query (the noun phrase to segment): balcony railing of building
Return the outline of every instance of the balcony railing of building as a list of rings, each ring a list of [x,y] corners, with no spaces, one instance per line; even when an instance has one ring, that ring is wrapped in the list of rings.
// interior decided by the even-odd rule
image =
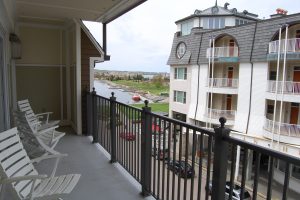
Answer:
[[[283,87],[283,92],[284,94],[299,95],[300,93],[300,82],[284,81],[286,82],[280,81],[278,81],[277,88],[277,93],[281,94],[282,92],[282,85]],[[267,88],[267,92],[275,93],[276,91],[276,81],[269,80],[268,83]]]
[[[229,120],[235,120],[236,111],[234,110],[223,110],[207,108],[205,114],[206,117],[210,118],[210,112],[211,114],[211,118],[214,119],[219,119],[220,117],[224,117]]]
[[[227,46],[225,47],[216,47],[215,46],[214,51],[213,53],[213,48],[208,48],[206,53],[206,57],[209,58],[213,57],[215,58],[232,57],[238,57],[239,55],[238,47],[233,47]]]
[[[151,195],[157,199],[187,199],[192,200],[197,199],[209,199],[210,193],[215,200],[224,200],[226,195],[229,199],[233,199],[235,168],[237,161],[237,152],[242,152],[241,160],[242,166],[240,188],[241,200],[246,193],[246,176],[247,166],[253,167],[253,185],[251,190],[247,189],[252,195],[253,199],[257,199],[257,194],[262,190],[259,185],[260,169],[261,158],[266,155],[270,157],[266,199],[271,199],[272,195],[274,164],[277,159],[282,160],[285,164],[285,182],[279,198],[285,200],[288,196],[288,187],[290,176],[290,164],[300,166],[300,159],[231,137],[229,129],[225,128],[226,118],[220,118],[220,127],[213,130],[207,130],[190,124],[152,113],[147,101],[142,109],[136,108],[116,101],[114,94],[109,98],[101,97],[94,91],[87,94],[86,102],[87,108],[87,133],[93,136],[93,142],[98,143],[111,155],[111,163],[117,162],[141,184],[143,196]],[[251,151],[255,156],[254,166],[248,164],[247,156]],[[225,190],[226,180],[229,188],[229,192]]]
[[[300,38],[290,38],[292,39],[287,39],[287,53],[300,53]],[[269,54],[276,53],[278,53],[279,49],[279,40],[277,40],[269,43]],[[285,49],[285,39],[282,39],[280,43],[280,53],[283,53]]]
[[[209,78],[207,82],[207,86],[211,86],[215,88],[238,88],[238,84],[239,80],[237,79],[221,78]]]
[[[277,134],[293,137],[300,137],[300,125],[294,124],[282,123],[267,119],[265,119],[264,129],[268,131],[268,132],[272,132],[274,130],[274,133]],[[273,128],[274,125],[274,129]]]

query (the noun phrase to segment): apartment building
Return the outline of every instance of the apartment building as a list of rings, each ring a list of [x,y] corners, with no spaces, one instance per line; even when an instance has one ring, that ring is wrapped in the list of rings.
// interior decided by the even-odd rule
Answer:
[[[168,62],[170,66],[170,98],[170,116],[203,127],[212,128],[219,123],[219,118],[224,116],[227,120],[226,125],[233,130],[231,134],[242,139],[287,153],[298,156],[300,152],[300,109],[300,14],[286,15],[286,11],[278,8],[276,14],[265,20],[259,20],[256,15],[247,11],[239,12],[235,9],[229,9],[227,4],[222,7],[216,5],[203,11],[196,10],[194,14],[176,22],[178,30],[175,34],[171,51]],[[275,175],[275,179],[280,180],[281,175],[279,171]],[[281,164],[277,163],[277,169],[280,169]],[[293,177],[298,177],[298,173],[294,173]],[[192,25],[186,26],[193,19]],[[253,160],[253,154],[248,156]],[[296,167],[293,172],[297,172]]]

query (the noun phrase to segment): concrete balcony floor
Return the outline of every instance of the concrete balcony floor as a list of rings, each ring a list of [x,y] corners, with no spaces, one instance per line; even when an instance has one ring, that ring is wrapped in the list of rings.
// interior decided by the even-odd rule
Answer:
[[[141,190],[141,185],[131,178],[119,164],[110,164],[108,155],[101,149],[99,144],[91,144],[91,137],[79,136],[75,135],[71,129],[66,129],[67,134],[61,140],[55,149],[61,153],[66,153],[68,156],[60,160],[56,174],[57,175],[61,175],[71,173],[77,173],[81,174],[81,178],[75,188],[69,195],[65,195],[62,199],[77,200],[115,200],[119,199],[128,200],[142,200],[140,199],[149,200],[154,198],[152,197],[143,198],[140,194]],[[54,160],[45,160],[36,165],[36,167],[40,174],[51,174],[54,164]],[[6,186],[3,190],[2,199],[14,199]]]

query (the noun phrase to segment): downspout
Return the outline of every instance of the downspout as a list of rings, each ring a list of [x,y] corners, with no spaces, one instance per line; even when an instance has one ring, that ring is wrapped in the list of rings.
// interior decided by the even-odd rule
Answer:
[[[252,91],[253,87],[252,89],[253,83],[253,64],[252,60],[253,54],[254,45],[256,37],[257,27],[257,23],[256,21],[255,26],[253,37],[251,51],[250,58],[251,68],[251,72],[250,87],[249,102],[249,106],[247,122],[246,129],[246,134],[248,133],[250,117],[252,102]]]
[[[201,33],[201,38],[199,48],[197,60],[198,70],[197,91],[197,96],[196,107],[194,117],[194,122],[196,126],[196,117],[198,108],[199,98],[199,93],[200,77],[200,63],[199,65],[200,55],[201,47],[202,45],[203,33]]]
[[[103,33],[103,39],[102,37],[103,43],[104,59],[104,61],[108,61],[110,60],[110,56],[108,55],[107,54],[107,31],[106,26],[107,28],[107,23],[103,23],[102,26],[103,24],[103,31],[102,29]]]

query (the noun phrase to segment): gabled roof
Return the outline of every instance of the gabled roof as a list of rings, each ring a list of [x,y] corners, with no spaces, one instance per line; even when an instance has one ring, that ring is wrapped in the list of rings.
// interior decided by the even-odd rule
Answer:
[[[76,20],[80,25],[82,29],[85,33],[91,42],[97,50],[101,56],[99,60],[96,61],[98,62],[103,62],[104,60],[105,53],[103,49],[100,44],[99,44],[91,33],[81,20]]]
[[[183,21],[194,18],[195,17],[202,17],[221,16],[234,16],[251,20],[256,20],[254,21],[260,20],[256,17],[258,17],[258,15],[251,13],[245,10],[242,12],[238,12],[236,8],[228,9],[227,5],[223,5],[225,6],[223,7],[216,5],[211,7],[210,7],[202,11],[200,10],[195,10],[194,14],[179,20],[175,22],[176,24]]]

